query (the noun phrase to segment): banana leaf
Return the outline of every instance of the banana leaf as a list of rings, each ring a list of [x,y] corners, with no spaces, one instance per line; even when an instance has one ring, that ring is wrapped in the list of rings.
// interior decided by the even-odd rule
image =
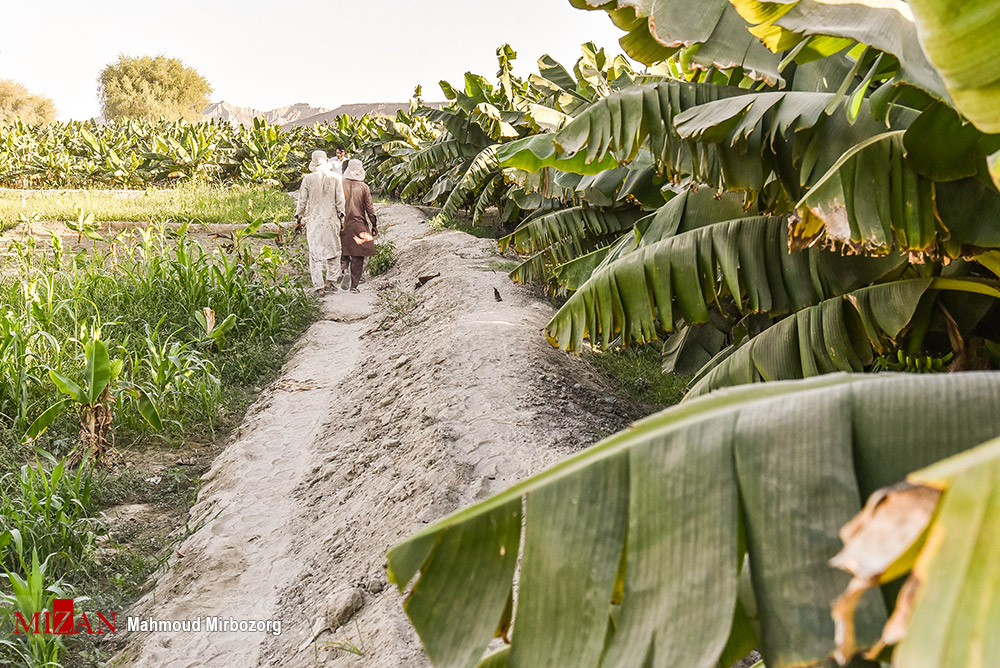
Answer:
[[[673,131],[673,118],[686,109],[715,100],[749,93],[739,88],[697,83],[670,81],[629,87],[615,92],[589,106],[557,133],[538,135],[506,144],[499,151],[501,165],[533,171],[549,166],[568,172],[594,174],[636,159],[642,147],[650,149],[654,162],[668,179],[680,180],[686,177],[697,177],[704,183],[721,184],[720,147],[705,148],[696,142],[684,140]],[[750,164],[750,155],[725,152],[725,157],[731,162],[741,160]],[[760,187],[762,177],[756,176],[746,187]],[[753,161],[759,165],[759,157]]]
[[[556,243],[578,240],[593,236],[603,236],[623,231],[631,227],[640,216],[639,212],[629,209],[617,211],[604,211],[583,207],[571,207],[528,220],[512,233],[498,241],[502,250],[512,247],[520,253],[536,253]]]
[[[1000,45],[997,40],[997,23],[1000,18],[1000,7],[988,0],[968,0],[959,7],[941,0],[912,0],[906,4],[914,16],[922,49],[941,76],[958,110],[981,130],[988,133],[1000,133]]]
[[[768,312],[775,316],[818,303],[832,291],[867,284],[894,269],[902,261],[895,256],[846,267],[832,254],[815,248],[788,254],[786,245],[787,223],[783,218],[756,216],[713,223],[645,245],[596,270],[589,280],[562,306],[546,327],[546,335],[553,345],[568,351],[578,350],[585,339],[602,348],[621,335],[624,343],[652,341],[671,328],[678,317],[690,324],[707,322],[710,308],[723,294],[731,296],[743,312]],[[848,276],[838,276],[847,267],[850,271]]]
[[[825,238],[856,252],[880,252],[896,249],[937,257],[943,255],[955,258],[966,253],[966,247],[987,248],[996,247],[1000,239],[993,221],[1000,210],[1000,196],[990,187],[985,187],[974,179],[964,179],[949,183],[937,183],[921,175],[906,158],[905,135],[910,132],[901,130],[883,133],[858,144],[844,154],[796,204],[802,219],[791,231],[795,246],[809,245],[816,239]]]
[[[702,397],[652,416],[494,497],[448,516],[389,551],[389,579],[407,593],[405,608],[434,665],[443,668],[482,666],[677,666],[715,668],[731,640],[750,634],[771,668],[821,664],[835,648],[830,603],[850,578],[826,562],[839,549],[838,528],[860,509],[862,498],[912,471],[982,442],[1000,432],[1000,376],[992,372],[933,376],[832,376],[729,390]],[[510,648],[478,664],[502,618],[517,571],[519,584]],[[861,642],[873,642],[886,619],[886,607],[880,595],[863,597],[856,622]],[[745,555],[759,626],[737,623],[738,587]]]
[[[884,352],[911,321],[921,301],[930,291],[949,290],[988,295],[1000,299],[1000,289],[996,283],[972,279],[948,278],[923,278],[896,281],[872,286],[826,300],[815,306],[801,310],[745,342],[706,374],[690,389],[688,396],[694,397],[722,387],[751,383],[802,378],[839,371],[860,372],[870,365],[876,352]]]
[[[728,0],[706,0],[695,5],[681,0],[644,0],[640,2],[608,2],[604,0],[569,0],[573,6],[583,9],[601,9],[610,12],[620,27],[629,31],[628,39],[623,38],[622,45],[629,54],[641,62],[650,63],[650,54],[667,56],[671,52],[652,49],[650,44],[634,34],[643,24],[636,25],[638,19],[647,19],[646,28],[656,44],[666,48],[686,48],[685,55],[691,65],[700,69],[726,70],[739,67],[749,76],[773,85],[781,79],[778,69],[779,59],[748,32],[748,25],[737,13]],[[623,10],[628,11],[628,15],[621,17]]]
[[[834,606],[834,615],[843,628],[838,654],[848,657],[864,649],[866,656],[889,656],[886,647],[893,644],[892,665],[904,668],[965,668],[986,666],[998,642],[994,631],[1000,610],[994,593],[1000,585],[1000,565],[992,557],[1000,546],[1000,439],[995,439],[908,475],[907,481],[878,491],[869,498],[864,510],[841,530],[846,547],[830,562],[855,576]],[[896,605],[879,641],[872,647],[858,647],[852,640],[854,599],[871,587],[894,580],[911,572],[899,592]]]
[[[474,158],[457,185],[453,188],[441,209],[434,219],[438,223],[443,224],[452,221],[460,208],[474,191],[483,187],[487,181],[498,173],[499,169],[496,153],[499,144],[494,144],[484,149]]]
[[[909,4],[898,0],[867,0],[830,3],[819,0],[766,1],[754,0],[732,0],[735,9],[752,27],[749,31],[761,39],[773,51],[792,49],[806,36],[824,36],[856,41],[893,55],[899,62],[898,80],[925,90],[939,99],[948,100],[948,93],[937,70],[928,61],[920,42]]]

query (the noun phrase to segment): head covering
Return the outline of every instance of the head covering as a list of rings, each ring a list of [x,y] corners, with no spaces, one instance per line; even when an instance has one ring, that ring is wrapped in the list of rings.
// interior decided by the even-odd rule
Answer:
[[[325,151],[320,150],[312,151],[309,167],[310,171],[328,170],[332,168],[328,159]]]
[[[366,174],[362,162],[357,159],[351,159],[348,163],[347,168],[344,172],[344,178],[355,181],[364,181]]]

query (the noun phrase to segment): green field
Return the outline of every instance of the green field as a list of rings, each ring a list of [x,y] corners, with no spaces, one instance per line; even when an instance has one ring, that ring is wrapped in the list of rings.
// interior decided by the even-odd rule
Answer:
[[[29,220],[54,221],[75,221],[81,210],[88,214],[93,214],[96,221],[113,221],[235,223],[246,223],[248,211],[255,219],[288,221],[294,216],[294,199],[288,194],[279,190],[264,188],[228,188],[204,185],[188,185],[171,189],[125,190],[44,190],[36,191],[14,190],[0,190],[0,224],[4,229]]]

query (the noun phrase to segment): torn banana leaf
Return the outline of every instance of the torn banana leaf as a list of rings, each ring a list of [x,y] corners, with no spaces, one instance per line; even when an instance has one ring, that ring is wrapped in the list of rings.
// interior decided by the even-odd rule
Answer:
[[[842,529],[845,547],[830,563],[855,576],[833,610],[843,631],[837,652],[842,659],[863,651],[867,657],[886,656],[885,648],[895,646],[891,662],[900,668],[983,668],[993,663],[991,658],[1000,647],[995,630],[1000,619],[1000,604],[995,594],[1000,588],[1000,562],[994,557],[1000,549],[1000,440],[995,439],[906,476],[908,481],[875,492],[862,512]],[[871,647],[853,643],[854,602],[866,589],[898,578],[910,572],[879,640]]]
[[[490,499],[458,511],[409,538],[389,551],[389,579],[407,594],[405,607],[435,667],[512,666],[675,666],[715,668],[728,647],[759,646],[769,668],[789,668],[823,662],[835,648],[830,603],[851,578],[826,562],[840,548],[838,529],[859,510],[865,497],[916,469],[976,445],[1000,431],[1000,376],[992,372],[933,376],[833,376],[722,391],[656,414]],[[519,552],[518,594],[510,647],[482,659],[505,610]],[[858,607],[857,626],[860,643],[874,643],[887,616],[880,596],[865,596]],[[745,555],[749,555],[748,578],[759,626],[740,622],[738,592]]]

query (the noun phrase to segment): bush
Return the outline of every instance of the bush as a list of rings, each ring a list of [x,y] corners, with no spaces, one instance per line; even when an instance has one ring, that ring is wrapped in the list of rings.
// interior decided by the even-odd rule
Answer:
[[[368,272],[370,276],[376,276],[386,273],[395,263],[395,245],[391,242],[376,243],[376,251],[374,256],[372,256],[368,263]]]

